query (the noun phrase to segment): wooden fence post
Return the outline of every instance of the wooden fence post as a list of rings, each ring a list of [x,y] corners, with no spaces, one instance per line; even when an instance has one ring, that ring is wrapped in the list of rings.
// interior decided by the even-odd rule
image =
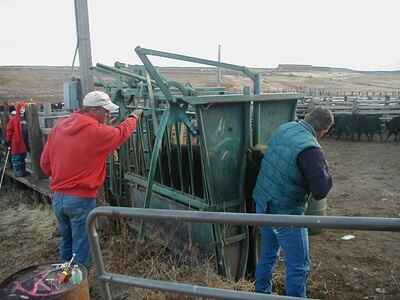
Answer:
[[[33,177],[38,180],[47,177],[43,173],[40,167],[40,158],[42,151],[43,147],[42,140],[42,134],[39,122],[38,109],[38,105],[31,103],[29,103],[26,111],[27,117],[27,123],[29,139],[31,159],[32,161]]]
[[[1,124],[2,134],[1,139],[6,139],[6,132],[7,126],[9,119],[9,109],[8,102],[3,102],[2,107],[3,105],[3,112],[1,115]]]

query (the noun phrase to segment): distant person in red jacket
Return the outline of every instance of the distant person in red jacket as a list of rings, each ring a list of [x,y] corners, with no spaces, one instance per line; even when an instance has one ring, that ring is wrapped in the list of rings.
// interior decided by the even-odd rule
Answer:
[[[74,261],[89,267],[91,263],[88,237],[85,226],[85,222],[89,212],[96,207],[96,198],[99,188],[103,185],[106,174],[106,158],[130,137],[136,127],[140,111],[136,111],[116,127],[105,125],[111,113],[118,110],[118,106],[114,104],[106,93],[99,91],[94,91],[87,94],[83,100],[83,108],[79,111],[72,113],[69,117],[58,121],[51,131],[41,156],[41,167],[44,173],[50,177],[50,187],[53,192],[52,203],[55,214],[58,220],[61,237],[60,246],[60,257],[63,262],[71,259],[73,253],[77,254]]]
[[[15,114],[10,114],[12,115],[7,125],[6,134],[6,141],[8,145],[11,149],[11,162],[13,170],[15,176],[20,177],[27,175],[25,161],[28,149],[27,134],[27,130],[25,118],[25,111],[27,103],[23,102],[19,102],[17,105]]]

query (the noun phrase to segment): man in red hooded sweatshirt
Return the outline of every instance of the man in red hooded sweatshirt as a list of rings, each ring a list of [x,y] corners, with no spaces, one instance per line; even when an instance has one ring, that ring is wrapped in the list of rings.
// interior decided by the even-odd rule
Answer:
[[[63,119],[56,123],[49,135],[41,156],[41,167],[44,173],[50,177],[50,187],[53,192],[52,203],[53,209],[58,220],[61,237],[60,246],[60,257],[62,261],[69,261],[75,252],[75,262],[90,267],[91,262],[89,242],[85,226],[86,219],[90,211],[96,207],[96,198],[99,188],[103,185],[106,174],[106,160],[108,156],[127,140],[136,128],[138,118],[141,111],[136,111],[116,127],[109,126],[105,124],[111,112],[118,110],[118,106],[114,104],[106,93],[99,91],[94,91],[87,94],[83,100],[83,107],[80,111],[72,113],[68,118]]]
[[[28,103],[22,102],[18,102],[16,109],[16,114],[11,117],[7,125],[6,134],[6,141],[11,149],[11,162],[13,170],[15,176],[19,177],[26,176],[26,169],[25,162],[27,151],[27,146],[26,138],[24,132],[28,129],[23,125],[24,119],[25,109]]]

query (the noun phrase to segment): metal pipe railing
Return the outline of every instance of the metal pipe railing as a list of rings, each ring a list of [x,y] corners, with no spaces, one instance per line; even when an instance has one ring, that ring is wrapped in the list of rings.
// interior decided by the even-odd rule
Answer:
[[[139,81],[146,82],[148,82],[147,81],[146,77],[141,76],[137,74],[123,70],[113,67],[108,66],[97,62],[96,67],[93,68],[102,72],[114,74],[117,74],[132,78]],[[151,83],[156,83],[153,81],[151,81]]]
[[[142,61],[146,69],[151,76],[158,84],[160,88],[168,99],[173,102],[174,98],[170,94],[154,67],[151,63],[147,56],[155,56],[184,61],[207,65],[228,69],[241,72],[251,79],[253,83],[254,94],[257,95],[261,94],[261,74],[253,72],[248,68],[244,66],[241,66],[205,59],[167,52],[144,48],[138,46],[134,50]]]
[[[136,47],[135,51],[138,53],[151,56],[155,56],[167,58],[176,60],[180,60],[190,62],[201,64],[214,66],[232,70],[242,72],[254,81],[256,77],[256,73],[252,72],[246,67],[233,64],[224,63],[216,61],[205,59],[194,57],[178,54],[167,52],[150,49],[140,47]]]
[[[372,231],[400,231],[400,218],[354,217],[330,216],[313,216],[279,215],[239,213],[207,212],[176,210],[112,207],[111,207],[98,207],[89,214],[86,225],[94,261],[96,266],[97,276],[100,280],[103,291],[104,300],[111,300],[111,292],[109,286],[109,282],[121,283],[138,287],[197,296],[204,297],[212,297],[216,299],[273,299],[277,300],[290,299],[295,299],[292,297],[288,297],[235,291],[222,289],[218,289],[178,283],[170,283],[163,281],[132,277],[116,274],[106,272],[99,242],[99,237],[96,230],[95,223],[96,218],[100,216],[127,217],[142,220],[185,222],[219,224],[252,225],[287,226],[317,228],[342,229],[367,230]]]
[[[192,296],[203,297],[218,299],[241,300],[245,299],[254,300],[264,299],[271,300],[279,299],[280,300],[300,300],[305,298],[289,297],[281,297],[273,295],[266,295],[248,292],[215,288],[210,288],[202,286],[188,284],[176,283],[158,280],[147,279],[117,274],[106,273],[102,276],[99,279],[109,283],[115,283],[131,285],[139,288],[159,290],[160,291],[173,293],[184,294]]]

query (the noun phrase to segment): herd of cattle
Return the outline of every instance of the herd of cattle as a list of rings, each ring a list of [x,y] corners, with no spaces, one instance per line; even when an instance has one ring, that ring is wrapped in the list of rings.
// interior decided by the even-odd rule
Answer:
[[[335,115],[335,122],[329,133],[332,136],[336,137],[336,139],[345,138],[353,140],[356,138],[360,141],[364,135],[368,141],[372,141],[377,134],[382,142],[384,138],[383,134],[386,132],[385,141],[388,141],[393,136],[393,141],[398,141],[400,133],[400,115],[388,121],[382,122],[380,115],[372,115],[350,114],[343,113]]]

